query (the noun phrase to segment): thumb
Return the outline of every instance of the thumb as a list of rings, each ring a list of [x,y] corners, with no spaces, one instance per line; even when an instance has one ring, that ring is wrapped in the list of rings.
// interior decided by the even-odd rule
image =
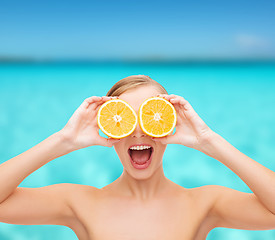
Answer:
[[[114,146],[112,145],[120,141],[120,139],[108,138],[101,137],[100,140],[99,144],[103,146],[110,147]]]
[[[173,135],[167,135],[169,136],[161,137],[152,137],[153,140],[157,142],[159,142],[163,144],[171,144],[175,143],[175,136]]]

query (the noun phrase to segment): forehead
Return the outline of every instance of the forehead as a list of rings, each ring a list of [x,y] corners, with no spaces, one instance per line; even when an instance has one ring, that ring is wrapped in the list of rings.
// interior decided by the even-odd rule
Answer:
[[[150,85],[147,85],[143,86],[139,86],[135,88],[125,92],[118,97],[123,100],[124,100],[130,104],[134,109],[136,111],[138,111],[139,107],[142,103],[142,102],[151,97],[153,97],[160,93],[160,91],[157,87]]]

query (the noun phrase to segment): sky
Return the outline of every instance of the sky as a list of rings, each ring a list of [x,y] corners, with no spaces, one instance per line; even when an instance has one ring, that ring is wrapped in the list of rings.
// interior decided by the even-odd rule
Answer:
[[[0,57],[26,57],[38,59],[127,59],[143,58],[170,59],[185,58],[275,58],[275,1],[236,0],[226,1],[215,0],[201,1],[196,0],[190,1],[183,0],[179,1],[172,0],[168,1],[104,0],[93,1],[84,0],[74,1],[70,0],[64,1],[0,0]]]

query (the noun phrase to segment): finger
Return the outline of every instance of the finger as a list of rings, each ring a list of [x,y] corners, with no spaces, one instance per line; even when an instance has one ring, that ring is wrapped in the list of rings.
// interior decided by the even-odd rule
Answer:
[[[93,97],[86,98],[82,103],[80,106],[81,107],[85,109],[86,109],[92,104],[97,102],[102,101],[101,97],[95,96],[91,96]]]
[[[186,100],[182,97],[172,94],[168,96],[167,95],[166,100],[167,100],[174,105],[175,108],[178,113],[183,110],[184,105],[187,103],[187,100]]]
[[[166,95],[168,94],[164,94],[159,97],[162,97],[167,100],[171,102],[172,104],[171,100],[174,99],[179,99],[177,100],[181,99],[182,101],[186,100],[182,97],[174,94]]]
[[[118,99],[118,96],[102,96],[102,99],[105,101],[116,99]]]
[[[187,105],[188,101],[181,97],[173,97],[168,100],[173,104],[178,104],[182,106],[180,107],[184,107],[186,103]]]
[[[90,104],[94,102],[101,101],[102,99],[102,97],[96,96],[91,96],[93,97],[89,97],[84,100],[85,101]]]
[[[163,98],[167,100],[167,99],[169,95],[167,94],[157,94],[157,97],[159,97]]]
[[[173,94],[169,94],[171,95],[167,95],[166,98],[170,100],[172,98],[179,98],[180,96]]]
[[[163,144],[175,144],[179,143],[175,140],[177,140],[177,137],[175,135],[174,133],[174,135],[170,135],[163,137],[158,138],[152,137],[152,141],[153,140],[157,142],[159,142]]]
[[[86,108],[89,108],[89,110],[96,111],[101,105],[107,101],[111,100],[113,98],[106,96],[102,96],[98,101],[94,101],[90,103],[90,105]]]
[[[167,136],[165,137],[158,138],[156,137],[152,137],[152,140],[156,142],[159,142],[163,144],[167,144]]]
[[[112,96],[109,98],[114,99],[118,99],[120,97],[118,96]]]
[[[182,97],[177,95],[172,94],[170,95],[169,95],[165,98],[169,101],[172,101],[170,100],[175,99],[183,101],[186,100]]]
[[[98,102],[97,102],[96,106],[94,103],[94,107],[91,109],[94,111],[98,111],[99,107],[104,103],[107,101],[115,99],[118,99],[118,96],[111,96],[113,97],[105,96],[100,97],[102,98],[102,100]]]
[[[104,102],[109,100],[119,98],[115,96],[114,97],[104,96],[101,97],[97,96],[91,96],[93,97],[86,98],[85,101],[90,104],[93,103],[98,102],[102,102],[102,101]]]
[[[103,104],[99,104],[95,106],[94,107],[92,110],[92,111],[97,112],[102,105]]]
[[[184,104],[184,114],[186,118],[191,124],[195,129],[199,129],[207,124],[204,123],[204,122],[195,111],[189,102],[188,102]]]
[[[116,143],[118,143],[121,139],[108,138],[107,140],[110,145],[112,146]]]
[[[104,102],[112,99],[112,97],[106,96],[102,96],[102,99]]]
[[[169,99],[171,103],[181,105],[181,108],[182,106],[184,110],[184,114],[189,121],[193,120],[193,123],[200,124],[204,124],[204,123],[197,113],[195,111],[189,102],[185,99],[183,97],[172,94],[167,97]]]
[[[99,139],[98,145],[106,146],[107,147],[111,147],[116,143],[120,141],[120,139],[109,138],[105,138],[100,136],[100,141]]]
[[[99,104],[94,104],[93,108],[90,109],[96,112],[98,111],[102,104],[106,102],[107,101],[114,99],[117,99],[117,97],[107,97],[106,99],[104,95],[102,98],[102,101],[100,102],[97,103]]]
[[[158,94],[155,96],[160,97],[168,96],[168,94]]]

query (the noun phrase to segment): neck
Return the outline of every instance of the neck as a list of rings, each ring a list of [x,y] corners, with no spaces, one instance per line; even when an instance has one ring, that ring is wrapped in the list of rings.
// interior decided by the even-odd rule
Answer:
[[[144,179],[137,179],[132,177],[128,172],[124,170],[122,174],[117,180],[118,187],[127,195],[139,200],[146,200],[154,198],[157,195],[164,191],[165,188],[170,181],[170,180],[165,177],[162,165],[148,178]]]

